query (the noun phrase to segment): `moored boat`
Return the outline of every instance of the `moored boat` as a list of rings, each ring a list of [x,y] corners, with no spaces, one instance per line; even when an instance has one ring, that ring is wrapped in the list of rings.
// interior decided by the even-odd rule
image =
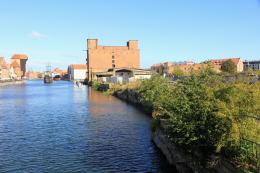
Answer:
[[[58,75],[57,75],[52,79],[56,81],[62,80],[60,79],[62,78]]]
[[[53,81],[52,77],[48,75],[45,75],[44,78],[44,83],[52,83]]]
[[[46,70],[44,74],[44,83],[52,83],[53,81],[51,69],[51,67],[49,63],[46,67]]]

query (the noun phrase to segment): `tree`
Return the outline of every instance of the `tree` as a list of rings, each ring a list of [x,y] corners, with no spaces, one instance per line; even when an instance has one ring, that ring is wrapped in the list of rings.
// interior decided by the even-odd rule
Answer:
[[[221,67],[221,71],[224,72],[231,73],[235,73],[236,71],[236,65],[232,62],[233,61],[229,59],[229,60],[226,61],[222,63]]]
[[[162,65],[160,65],[158,71],[157,72],[161,75],[163,75],[164,71],[164,66]]]
[[[184,76],[185,75],[184,71],[183,71],[178,67],[174,68],[174,69],[172,73],[174,76],[179,77]]]

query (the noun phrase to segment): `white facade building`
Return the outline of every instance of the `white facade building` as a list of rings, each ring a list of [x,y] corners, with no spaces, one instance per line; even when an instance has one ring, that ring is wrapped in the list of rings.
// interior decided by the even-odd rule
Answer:
[[[108,69],[108,71],[104,72],[93,73],[96,75],[97,80],[102,82],[117,83],[126,83],[133,82],[137,80],[141,80],[150,79],[153,73],[152,71],[143,69],[138,69],[120,68],[115,68],[111,69]]]
[[[87,75],[87,65],[85,64],[71,64],[68,68],[69,79],[73,81],[77,80],[78,81],[84,81],[86,79]]]

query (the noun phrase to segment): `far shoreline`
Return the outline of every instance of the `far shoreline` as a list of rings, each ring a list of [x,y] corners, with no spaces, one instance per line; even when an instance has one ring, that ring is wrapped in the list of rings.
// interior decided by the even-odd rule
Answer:
[[[14,80],[12,81],[0,81],[0,87],[8,86],[11,85],[15,85],[24,84],[25,82],[25,80]]]

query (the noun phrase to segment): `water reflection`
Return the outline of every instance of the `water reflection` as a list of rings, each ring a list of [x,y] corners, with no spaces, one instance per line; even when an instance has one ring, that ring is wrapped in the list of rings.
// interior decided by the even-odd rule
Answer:
[[[56,82],[50,85],[45,85],[40,81],[31,81],[23,85],[0,88],[0,172],[109,172],[163,172],[170,171],[161,154],[155,147],[151,141],[150,122],[150,118],[129,105],[111,96],[106,96],[85,87],[81,88],[75,88],[70,82]]]
[[[90,112],[92,116],[101,116],[105,114],[110,114],[112,113],[125,111],[126,107],[127,108],[121,101],[114,97],[109,95],[104,95],[103,93],[94,91],[89,88],[88,91],[88,97]]]

